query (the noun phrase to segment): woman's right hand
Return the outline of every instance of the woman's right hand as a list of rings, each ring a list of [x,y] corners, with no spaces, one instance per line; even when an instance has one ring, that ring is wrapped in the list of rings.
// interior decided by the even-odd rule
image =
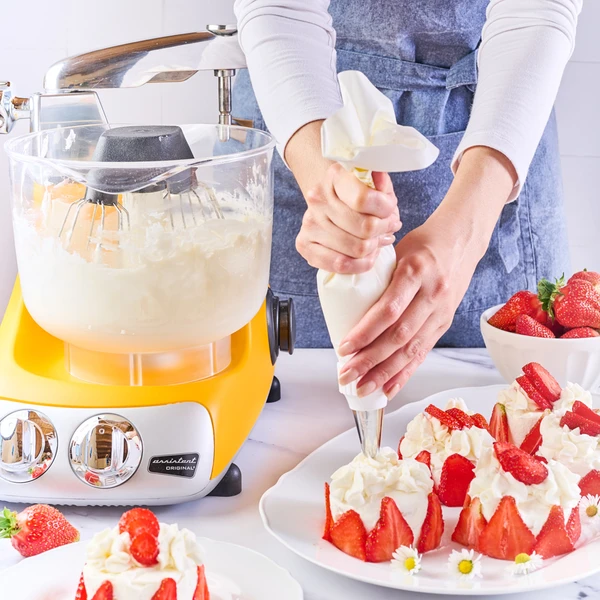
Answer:
[[[311,266],[334,273],[351,274],[366,272],[373,266],[381,247],[394,243],[394,233],[400,229],[401,225],[397,201],[389,174],[373,172],[374,189],[361,182],[356,176],[338,164],[332,164],[319,184],[309,189],[305,194],[307,208],[296,243],[296,248]]]

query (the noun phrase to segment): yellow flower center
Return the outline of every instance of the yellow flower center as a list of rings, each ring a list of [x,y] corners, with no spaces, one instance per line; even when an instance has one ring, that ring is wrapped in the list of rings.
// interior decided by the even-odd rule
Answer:
[[[515,563],[518,564],[522,564],[526,563],[530,561],[530,557],[528,554],[524,553],[519,553],[515,558]]]
[[[598,507],[595,505],[591,505],[586,508],[586,515],[589,517],[593,517],[597,515],[598,513]]]
[[[414,557],[409,557],[405,560],[404,565],[407,571],[410,571],[414,569],[416,565],[416,562]]]
[[[473,569],[473,562],[470,560],[464,559],[460,561],[458,565],[458,569],[461,574],[470,574]]]

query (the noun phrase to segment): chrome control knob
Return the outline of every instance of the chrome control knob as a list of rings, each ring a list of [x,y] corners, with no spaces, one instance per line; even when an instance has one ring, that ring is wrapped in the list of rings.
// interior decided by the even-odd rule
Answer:
[[[56,430],[48,417],[36,410],[25,409],[11,413],[0,420],[0,478],[13,483],[24,483],[32,481],[41,476],[52,464],[56,456],[58,441]]]
[[[92,486],[108,489],[120,486],[133,476],[141,463],[143,448],[141,437],[131,422],[118,414],[101,414],[88,419],[81,424],[72,436],[69,449],[69,458],[72,470],[80,480]]]

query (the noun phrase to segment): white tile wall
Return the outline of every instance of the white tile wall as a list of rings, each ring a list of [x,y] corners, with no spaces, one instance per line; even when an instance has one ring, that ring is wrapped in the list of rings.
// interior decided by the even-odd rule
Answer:
[[[207,23],[234,23],[232,0],[111,0],[93,1],[71,0],[29,0],[27,14],[21,12],[7,23],[0,38],[0,53],[9,59],[0,63],[0,80],[11,80],[19,95],[27,95],[40,89],[46,68],[64,56],[105,46],[144,38],[203,29]],[[596,231],[600,223],[600,104],[600,46],[597,33],[600,27],[600,1],[587,0],[580,23],[576,50],[566,71],[557,103],[571,245],[574,267],[600,268],[600,236]],[[146,86],[139,89],[102,92],[102,98],[109,118],[114,122],[212,122],[216,116],[216,81],[211,73],[201,74],[182,84]],[[0,315],[8,299],[16,271],[9,214],[7,161],[4,152],[0,149]],[[24,123],[19,125],[11,136],[25,131]]]

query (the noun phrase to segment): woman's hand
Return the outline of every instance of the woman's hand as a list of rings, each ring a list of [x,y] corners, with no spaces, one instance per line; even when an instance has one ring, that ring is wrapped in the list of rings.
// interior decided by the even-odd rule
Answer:
[[[359,273],[367,271],[374,265],[380,247],[395,243],[394,233],[401,227],[397,201],[389,175],[382,173],[373,173],[374,189],[361,182],[353,173],[346,171],[340,164],[331,164],[321,182],[305,193],[307,208],[296,243],[296,248],[311,266],[336,273]]]
[[[455,179],[445,199],[425,224],[406,235],[395,248],[398,262],[391,284],[382,297],[340,345],[339,354],[344,355],[356,354],[340,372],[340,383],[344,385],[360,378],[358,386],[359,395],[366,395],[381,387],[390,398],[399,391],[451,324],[455,313],[469,285],[477,264],[485,252],[501,211],[516,181],[516,175],[507,159],[495,150],[476,146],[465,153]]]

